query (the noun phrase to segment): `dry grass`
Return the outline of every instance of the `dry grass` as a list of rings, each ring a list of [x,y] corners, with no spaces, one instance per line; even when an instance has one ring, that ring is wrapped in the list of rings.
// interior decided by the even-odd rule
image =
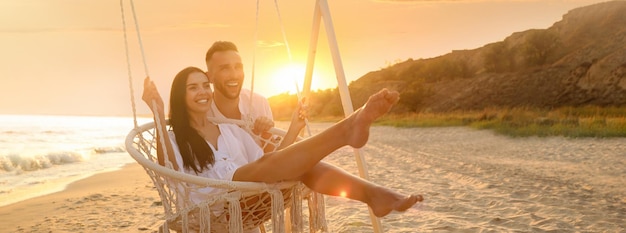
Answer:
[[[626,137],[626,107],[600,107],[589,106],[585,107],[566,107],[550,110],[527,108],[501,109],[487,109],[480,111],[463,111],[447,113],[418,113],[403,115],[389,115],[380,120],[377,124],[401,127],[435,127],[458,126],[467,126],[479,129],[488,129],[506,135],[518,137],[533,136],[555,136],[578,137]]]

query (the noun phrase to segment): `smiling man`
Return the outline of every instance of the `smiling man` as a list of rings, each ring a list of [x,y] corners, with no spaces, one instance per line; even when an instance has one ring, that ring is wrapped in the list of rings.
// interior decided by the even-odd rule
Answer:
[[[250,119],[254,120],[254,124],[252,132],[265,138],[271,136],[267,131],[274,126],[273,116],[268,102],[266,98],[247,89],[242,88],[244,76],[243,64],[237,48],[234,43],[227,41],[216,41],[209,49],[206,54],[205,59],[207,67],[207,75],[214,87],[214,100],[211,105],[211,114],[216,117],[236,119]]]

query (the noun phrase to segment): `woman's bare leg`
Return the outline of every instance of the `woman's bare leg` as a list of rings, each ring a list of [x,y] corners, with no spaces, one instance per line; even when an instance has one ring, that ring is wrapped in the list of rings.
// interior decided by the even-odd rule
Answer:
[[[390,91],[383,89],[369,98],[366,104],[348,117],[320,133],[292,145],[276,152],[266,154],[256,161],[245,165],[236,170],[232,180],[243,181],[268,182],[275,182],[287,180],[297,180],[304,174],[309,171],[327,155],[341,147],[348,145],[357,148],[364,146],[368,139],[369,135],[369,128],[374,121],[389,111],[399,98],[399,93]]]
[[[341,196],[366,203],[372,210],[376,216],[381,217],[386,215],[392,211],[404,211],[412,206],[417,202],[423,200],[422,195],[404,195],[384,187],[378,185],[348,173],[341,169],[330,164],[320,162],[309,172],[304,175],[301,180],[309,188],[317,192],[328,195]]]

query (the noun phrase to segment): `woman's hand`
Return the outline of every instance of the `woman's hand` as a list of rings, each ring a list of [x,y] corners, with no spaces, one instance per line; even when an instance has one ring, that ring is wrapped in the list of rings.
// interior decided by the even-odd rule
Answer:
[[[296,109],[292,115],[291,126],[289,127],[294,127],[299,130],[305,127],[306,125],[306,120],[308,117],[308,105],[305,104],[305,100],[304,98],[299,101],[297,107],[296,105]]]
[[[305,103],[305,98],[299,101],[293,114],[289,128],[282,141],[276,150],[280,150],[294,143],[297,139],[298,135],[302,129],[306,126],[306,120],[308,117],[308,107]]]
[[[162,117],[164,113],[164,104],[162,99],[153,81],[148,77],[147,76],[144,80],[144,88],[142,96],[142,100],[147,104],[153,113],[157,113],[161,114]],[[154,106],[153,102],[155,102],[157,106]]]

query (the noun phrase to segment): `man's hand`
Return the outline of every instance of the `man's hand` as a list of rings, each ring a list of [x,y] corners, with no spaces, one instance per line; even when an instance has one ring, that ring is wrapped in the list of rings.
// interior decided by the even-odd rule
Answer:
[[[252,131],[255,135],[259,135],[268,131],[275,126],[273,120],[263,116],[258,118],[257,118],[254,123],[254,125]]]

